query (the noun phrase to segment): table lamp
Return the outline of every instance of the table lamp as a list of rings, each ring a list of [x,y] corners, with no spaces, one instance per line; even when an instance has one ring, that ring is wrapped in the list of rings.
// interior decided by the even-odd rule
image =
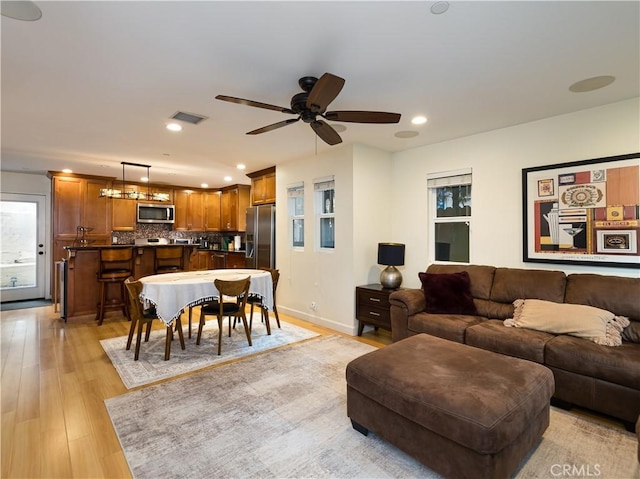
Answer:
[[[378,264],[384,265],[388,266],[381,272],[380,279],[380,283],[384,288],[395,289],[399,287],[402,282],[402,276],[400,272],[395,266],[404,265],[405,244],[396,243],[378,243]]]

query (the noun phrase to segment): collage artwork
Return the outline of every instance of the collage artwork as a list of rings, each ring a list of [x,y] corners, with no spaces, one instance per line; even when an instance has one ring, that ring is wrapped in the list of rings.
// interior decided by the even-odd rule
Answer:
[[[527,177],[527,189],[531,224],[529,246],[530,255],[564,262],[579,261],[590,261],[628,265],[639,265],[640,195],[640,162],[636,159],[622,162],[608,162],[579,165],[554,169],[540,169]]]

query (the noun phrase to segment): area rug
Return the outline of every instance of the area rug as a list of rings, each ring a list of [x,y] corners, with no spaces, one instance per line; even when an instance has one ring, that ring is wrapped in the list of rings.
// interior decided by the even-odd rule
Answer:
[[[345,367],[350,360],[375,348],[345,337],[328,336],[288,347],[106,400],[107,408],[133,476],[138,479],[147,478],[397,478],[406,477],[439,478],[437,474],[371,433],[366,437],[353,430],[346,414],[346,392]],[[636,442],[632,434],[596,423],[564,411],[552,409],[550,426],[537,448],[526,458],[516,476],[523,479],[565,477],[592,477],[622,479],[637,477]]]
[[[272,334],[268,335],[264,324],[254,322],[252,333],[252,346],[249,346],[243,328],[239,326],[232,330],[231,338],[228,334],[228,321],[224,320],[221,356],[217,355],[218,333],[217,319],[206,322],[200,344],[196,346],[197,326],[193,327],[192,337],[188,339],[187,326],[183,327],[186,350],[181,350],[177,333],[172,344],[169,361],[164,361],[164,354],[166,333],[164,329],[152,331],[148,342],[142,342],[138,361],[134,361],[135,336],[131,349],[126,351],[127,336],[101,340],[101,344],[121,378],[125,386],[129,389],[148,384],[249,355],[318,336],[318,333],[281,321],[281,329],[272,322]]]

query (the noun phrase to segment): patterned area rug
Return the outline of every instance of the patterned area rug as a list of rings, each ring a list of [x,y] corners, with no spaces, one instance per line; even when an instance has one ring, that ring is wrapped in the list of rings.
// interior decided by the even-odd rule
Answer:
[[[190,376],[109,399],[105,403],[133,475],[137,478],[263,478],[272,477],[395,478],[406,477],[439,478],[437,474],[371,433],[366,437],[353,430],[346,414],[346,392],[345,367],[350,360],[375,348],[359,342],[338,336],[329,336],[284,348]],[[516,476],[523,479],[565,477],[593,477],[623,479],[638,477],[635,436],[627,432],[600,425],[567,412],[552,408],[550,425],[541,442],[524,461]]]
[[[99,341],[128,389],[169,378],[241,357],[268,350],[292,343],[318,336],[315,332],[281,321],[281,329],[272,321],[272,335],[267,335],[265,324],[254,321],[251,338],[253,345],[249,347],[242,325],[232,330],[231,338],[228,334],[228,320],[224,319],[221,356],[217,354],[218,331],[217,320],[207,321],[203,331],[200,345],[196,345],[197,326],[193,327],[192,338],[188,338],[186,325],[183,327],[186,350],[181,350],[177,332],[174,336],[169,361],[164,361],[164,353],[166,333],[164,329],[152,331],[148,342],[141,342],[139,361],[134,361],[135,336],[131,349],[126,351],[127,336],[108,339]]]

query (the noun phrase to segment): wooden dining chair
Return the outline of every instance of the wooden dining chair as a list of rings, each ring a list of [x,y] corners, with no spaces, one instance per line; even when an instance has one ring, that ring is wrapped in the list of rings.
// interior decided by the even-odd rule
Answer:
[[[217,279],[214,282],[215,286],[219,293],[219,300],[208,303],[201,306],[201,311],[196,344],[200,345],[202,330],[205,323],[205,319],[207,315],[216,315],[218,322],[218,355],[221,355],[221,350],[223,323],[223,317],[229,317],[229,336],[231,336],[231,318],[237,319],[241,319],[243,324],[249,346],[252,346],[250,331],[248,327],[245,311],[250,284],[250,277],[233,281]],[[235,298],[234,302],[224,300],[227,299]]]
[[[249,331],[251,332],[254,309],[254,307],[260,308],[261,314],[261,320],[266,323],[267,332],[269,336],[271,332],[268,308],[264,305],[262,296],[256,295],[250,295],[247,301],[250,305]],[[273,303],[273,311],[277,324],[278,328],[281,328],[279,317],[276,304],[276,291],[280,275],[279,270],[270,268],[259,268],[270,273],[272,277]]]
[[[143,304],[140,298],[142,290],[142,282],[133,280],[133,276],[126,279],[124,284],[128,292],[129,300],[129,309],[131,317],[131,324],[127,343],[126,350],[130,349],[134,332],[137,328],[137,334],[134,357],[134,360],[138,361],[143,329],[146,325],[145,343],[149,338],[152,323],[154,319],[159,319],[155,312],[155,308],[151,308],[147,310],[143,309]],[[170,356],[171,343],[173,338],[173,326],[167,326],[166,331],[165,352],[164,361],[169,360]],[[180,317],[177,317],[175,326],[178,332],[182,351],[185,349],[185,344]]]

